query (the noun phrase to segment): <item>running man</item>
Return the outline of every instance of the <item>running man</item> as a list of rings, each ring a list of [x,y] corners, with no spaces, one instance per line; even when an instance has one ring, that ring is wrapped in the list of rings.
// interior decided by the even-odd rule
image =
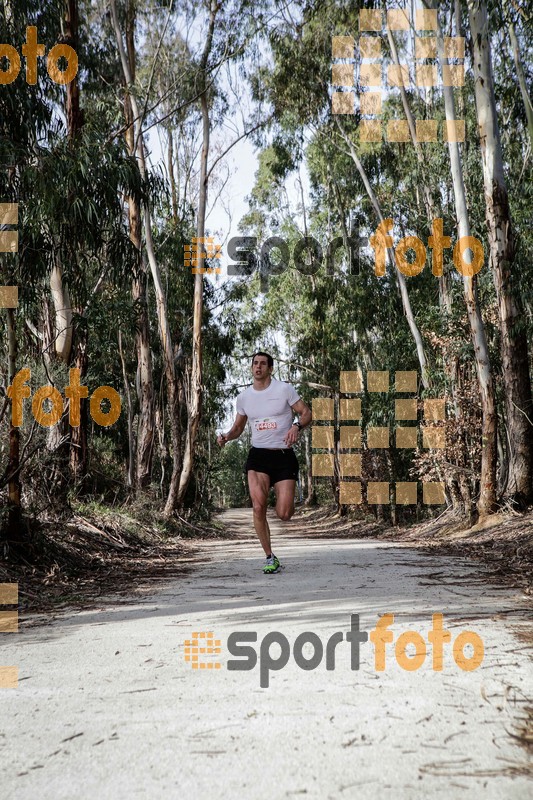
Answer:
[[[294,513],[295,484],[298,477],[299,464],[292,448],[301,430],[311,422],[311,412],[292,385],[272,378],[273,356],[263,352],[256,352],[252,358],[253,384],[237,396],[235,421],[228,433],[219,435],[217,441],[221,447],[240,436],[249,420],[252,433],[252,444],[245,467],[253,509],[254,527],[266,556],[266,563],[262,571],[267,575],[277,572],[281,566],[277,557],[272,553],[270,531],[267,519],[267,504],[270,487],[274,486],[276,497],[276,514],[281,520],[288,521]],[[295,412],[300,420],[293,422]]]

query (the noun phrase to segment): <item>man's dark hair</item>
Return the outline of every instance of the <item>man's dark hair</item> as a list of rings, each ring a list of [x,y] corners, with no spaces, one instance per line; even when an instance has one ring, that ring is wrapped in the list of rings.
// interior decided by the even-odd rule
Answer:
[[[253,362],[256,356],[263,356],[267,358],[267,364],[269,368],[273,368],[273,357],[269,354],[265,352],[260,351],[255,353],[254,353],[251,360],[253,365]]]

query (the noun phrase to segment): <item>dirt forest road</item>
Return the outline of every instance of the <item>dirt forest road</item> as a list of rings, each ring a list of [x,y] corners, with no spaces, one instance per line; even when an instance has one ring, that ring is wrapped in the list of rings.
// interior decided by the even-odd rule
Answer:
[[[532,668],[524,635],[530,632],[530,602],[520,591],[486,582],[481,564],[366,539],[325,538],[271,520],[276,552],[286,566],[279,575],[262,576],[260,550],[250,530],[250,510],[235,510],[222,515],[236,538],[200,542],[200,561],[190,572],[148,595],[121,601],[109,598],[95,609],[58,614],[50,624],[36,625],[24,619],[18,634],[2,635],[1,664],[19,666],[19,688],[1,690],[0,745],[2,798],[17,800],[91,798],[223,798],[244,800],[288,798],[493,798],[498,800],[533,796],[527,752],[512,738],[531,693]],[[434,613],[442,613],[453,643],[462,630],[474,630],[484,642],[484,659],[478,670],[464,671],[455,663],[451,644],[444,644],[443,671],[432,670],[432,647],[427,640]],[[393,613],[393,643],[385,643],[385,670],[376,672],[372,641],[360,643],[360,669],[351,669],[352,646],[345,638],[354,614],[359,614],[360,631],[372,632],[380,616]],[[415,671],[402,670],[395,657],[395,642],[407,629],[421,634],[428,650],[424,663]],[[220,662],[220,668],[194,668],[185,658],[185,644],[197,632],[212,632],[222,648],[220,655],[199,653],[199,662]],[[229,635],[248,632],[248,660],[240,653],[240,666],[258,661],[253,669],[227,669],[238,658],[227,651]],[[344,634],[335,647],[335,669],[326,670],[327,641],[337,632]],[[319,658],[322,642],[323,657],[313,670],[297,666]],[[306,643],[295,641],[304,631],[316,634]]]

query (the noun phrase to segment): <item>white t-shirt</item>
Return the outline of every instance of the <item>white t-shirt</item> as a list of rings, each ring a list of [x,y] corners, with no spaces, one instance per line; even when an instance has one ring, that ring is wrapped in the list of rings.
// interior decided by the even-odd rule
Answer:
[[[252,435],[252,446],[267,449],[287,448],[284,438],[292,425],[294,416],[291,406],[301,400],[293,385],[272,378],[269,386],[263,390],[256,390],[251,386],[237,396],[236,405],[237,413],[248,417]]]

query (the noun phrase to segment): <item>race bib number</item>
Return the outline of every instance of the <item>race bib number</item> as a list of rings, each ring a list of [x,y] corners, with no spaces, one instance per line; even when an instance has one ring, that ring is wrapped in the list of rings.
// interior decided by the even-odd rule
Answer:
[[[257,431],[272,430],[277,429],[277,422],[273,420],[266,418],[268,419],[262,419],[255,420],[255,428]]]

